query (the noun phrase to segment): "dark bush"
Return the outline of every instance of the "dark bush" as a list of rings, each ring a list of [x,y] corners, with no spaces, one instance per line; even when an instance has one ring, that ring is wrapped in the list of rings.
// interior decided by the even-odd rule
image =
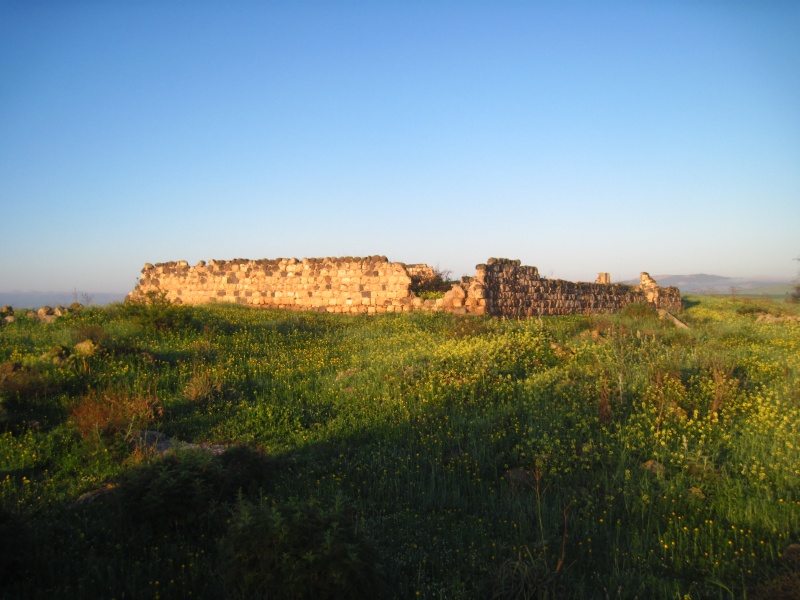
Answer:
[[[448,270],[442,270],[437,267],[433,269],[433,275],[427,276],[422,273],[418,273],[411,275],[411,279],[410,290],[420,297],[427,299],[433,299],[443,297],[446,292],[450,290],[455,281],[451,280],[452,272]]]
[[[59,389],[59,381],[51,375],[51,368],[47,365],[28,367],[16,362],[0,363],[0,402],[5,398],[7,407],[11,410],[19,409],[30,400],[42,398]]]
[[[31,553],[32,545],[31,534],[19,517],[0,508],[0,551],[0,587],[6,586],[26,576],[26,572]]]
[[[98,346],[107,346],[111,340],[111,337],[100,324],[83,324],[74,331],[73,337],[76,343],[85,342],[83,341],[89,340]]]
[[[167,455],[162,459],[135,470],[128,471],[122,476],[117,493],[125,514],[135,525],[144,525],[159,532],[173,528],[198,527],[205,529],[213,515],[214,504],[223,478],[222,467],[214,455],[201,451],[186,451]]]
[[[228,450],[220,456],[199,450],[187,450],[168,454],[161,459],[125,473],[121,478],[117,493],[126,515],[135,524],[145,524],[159,531],[172,528],[199,527],[204,529],[216,527],[218,518],[230,511],[224,505],[232,505],[241,491],[256,492],[269,488],[274,463],[256,451],[241,446]]]
[[[270,489],[272,480],[276,474],[276,462],[258,451],[244,446],[236,446],[229,449],[218,458],[223,470],[219,496],[222,501],[234,501],[241,490],[247,493],[258,493]]]
[[[338,500],[337,505],[327,510],[312,502],[303,503],[297,502],[279,506],[254,506],[248,503],[242,503],[227,534],[221,543],[222,563],[228,598],[267,598],[280,600],[313,598],[319,600],[339,599],[380,598],[384,593],[382,570],[376,561],[375,553],[358,530],[352,515]]]
[[[740,315],[752,315],[771,314],[770,308],[762,305],[755,304],[745,301],[744,303],[736,308],[736,313]]]

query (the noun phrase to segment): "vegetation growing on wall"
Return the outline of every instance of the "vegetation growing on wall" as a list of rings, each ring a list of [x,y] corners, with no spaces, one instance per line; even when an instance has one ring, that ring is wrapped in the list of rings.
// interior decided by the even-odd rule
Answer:
[[[438,266],[432,269],[430,273],[422,272],[412,274],[411,278],[410,291],[414,292],[418,297],[428,300],[433,299],[443,298],[445,294],[452,286],[456,281],[452,279],[452,271],[440,269]]]

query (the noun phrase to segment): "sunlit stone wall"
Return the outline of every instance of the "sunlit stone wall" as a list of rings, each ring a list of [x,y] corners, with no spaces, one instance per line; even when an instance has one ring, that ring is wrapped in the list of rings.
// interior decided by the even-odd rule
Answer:
[[[519,260],[492,259],[476,267],[476,274],[453,285],[443,298],[422,300],[411,289],[412,275],[434,273],[430,266],[391,262],[384,256],[366,257],[321,258],[258,260],[202,261],[191,267],[186,261],[146,264],[138,284],[128,298],[133,301],[145,299],[148,293],[164,293],[169,300],[189,304],[227,302],[269,308],[369,314],[421,310],[518,318],[543,315],[590,314],[616,311],[631,303],[648,302],[656,308],[677,311],[681,308],[680,291],[675,287],[662,288],[646,273],[642,273],[640,285],[611,284],[608,273],[600,273],[594,284],[541,278],[536,267],[521,265]]]

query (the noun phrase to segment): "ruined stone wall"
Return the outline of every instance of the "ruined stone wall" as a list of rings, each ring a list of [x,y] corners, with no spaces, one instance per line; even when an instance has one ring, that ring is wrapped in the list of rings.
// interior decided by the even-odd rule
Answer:
[[[338,313],[364,313],[405,312],[413,310],[443,311],[458,314],[490,315],[516,318],[543,315],[589,314],[614,312],[631,303],[648,302],[658,309],[677,311],[682,307],[678,288],[662,288],[646,273],[642,273],[640,285],[609,284],[609,274],[601,273],[594,284],[541,278],[536,267],[521,265],[519,260],[491,259],[485,264],[477,265],[475,276],[464,278],[440,299],[420,299],[410,289],[412,277],[434,272],[428,265],[407,265],[388,261],[384,256],[340,258],[210,261],[191,266],[185,261],[145,265],[139,283],[129,296],[130,300],[143,300],[149,292],[165,293],[169,300],[190,304],[229,302],[268,308],[324,311]]]
[[[446,294],[442,309],[451,312],[466,314],[487,314],[512,318],[518,318],[543,315],[591,314],[613,312],[633,303],[648,302],[658,309],[677,311],[681,310],[680,291],[676,288],[662,288],[646,273],[641,273],[641,282],[639,286],[620,284],[574,282],[541,278],[536,267],[521,265],[519,260],[489,259],[487,264],[477,265],[475,277],[465,278]],[[607,273],[600,273],[597,281],[606,282],[611,281]]]
[[[208,261],[190,267],[186,261],[152,264],[146,264],[139,282],[129,300],[143,300],[148,292],[164,292],[169,300],[190,304],[228,302],[270,308],[324,311],[338,313],[366,313],[401,312],[411,310],[414,297],[409,293],[410,278],[403,263],[391,263],[383,256],[365,257],[298,259]]]
[[[419,278],[420,280],[431,279],[435,276],[435,271],[433,267],[425,264],[406,264],[405,267],[409,276],[413,278]]]

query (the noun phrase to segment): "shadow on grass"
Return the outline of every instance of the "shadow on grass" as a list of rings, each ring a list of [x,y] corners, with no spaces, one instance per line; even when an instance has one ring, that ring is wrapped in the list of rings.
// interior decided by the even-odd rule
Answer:
[[[691,297],[682,296],[681,300],[682,310],[686,310],[694,307],[700,305],[700,300]]]

